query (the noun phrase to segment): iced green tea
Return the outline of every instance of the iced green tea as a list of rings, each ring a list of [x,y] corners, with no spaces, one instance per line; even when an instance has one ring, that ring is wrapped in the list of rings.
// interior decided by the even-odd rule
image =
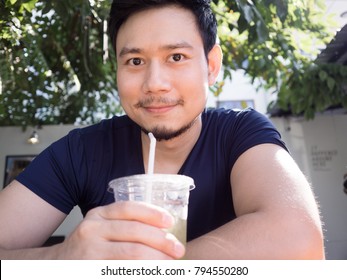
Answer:
[[[172,228],[168,229],[182,244],[186,245],[187,218],[188,214],[188,205],[190,190],[194,189],[194,180],[188,176],[173,174],[140,174],[114,179],[109,184],[109,190],[114,193],[115,201],[126,201],[130,200],[135,201],[144,201],[161,207],[165,209],[173,215],[175,219],[175,223]]]

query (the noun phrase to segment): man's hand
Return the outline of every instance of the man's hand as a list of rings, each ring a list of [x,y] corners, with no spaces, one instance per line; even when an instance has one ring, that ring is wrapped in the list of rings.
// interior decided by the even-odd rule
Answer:
[[[174,222],[173,217],[163,209],[158,207],[141,202],[132,202],[128,201],[114,203],[106,206],[98,207],[89,211],[85,218],[68,238],[58,247],[59,258],[68,259],[174,259],[183,257],[185,250],[184,246],[171,234],[164,231],[163,229],[171,227]]]

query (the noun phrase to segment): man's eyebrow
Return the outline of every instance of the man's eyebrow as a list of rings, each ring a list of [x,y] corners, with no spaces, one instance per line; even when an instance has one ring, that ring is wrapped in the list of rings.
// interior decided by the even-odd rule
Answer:
[[[183,41],[184,42],[182,42],[171,44],[164,45],[164,46],[160,48],[163,49],[172,49],[187,48],[191,49],[194,47],[188,43]]]
[[[160,47],[159,49],[164,50],[171,50],[183,48],[193,49],[193,46],[186,42],[178,42],[180,43],[167,44]],[[131,54],[139,54],[143,52],[144,51],[140,48],[125,47],[123,48],[122,48],[119,54],[119,57],[126,56],[124,55]]]
[[[138,54],[142,52],[140,48],[131,48],[125,47],[123,48],[122,48],[119,54],[119,57],[126,56],[124,55],[131,54]]]

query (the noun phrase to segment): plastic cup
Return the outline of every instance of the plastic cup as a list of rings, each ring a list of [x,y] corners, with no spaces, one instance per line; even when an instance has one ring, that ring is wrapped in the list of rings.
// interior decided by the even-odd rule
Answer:
[[[110,182],[108,190],[114,193],[115,201],[143,201],[162,207],[171,213],[175,219],[174,226],[167,231],[171,232],[182,244],[186,245],[187,218],[188,212],[188,203],[190,190],[195,188],[193,179],[187,176],[174,174],[139,174],[115,179]]]

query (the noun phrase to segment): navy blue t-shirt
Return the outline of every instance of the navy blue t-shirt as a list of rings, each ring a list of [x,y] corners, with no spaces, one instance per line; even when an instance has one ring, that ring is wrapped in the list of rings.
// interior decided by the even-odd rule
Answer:
[[[16,179],[53,206],[67,214],[71,211],[74,206],[78,205],[84,215],[92,208],[114,202],[113,194],[107,192],[108,182],[116,178],[136,174],[144,173],[140,127],[126,116],[119,117],[115,116],[98,124],[83,128],[73,130],[67,135],[51,145],[33,160],[30,164]],[[188,228],[187,239],[191,240],[216,228],[235,218],[230,182],[230,172],[235,162],[242,153],[253,146],[264,143],[274,143],[286,148],[277,131],[268,118],[252,109],[238,111],[234,110],[215,109],[204,111],[202,115],[202,129],[200,137],[178,173],[194,178],[196,188],[190,193],[188,217]]]

